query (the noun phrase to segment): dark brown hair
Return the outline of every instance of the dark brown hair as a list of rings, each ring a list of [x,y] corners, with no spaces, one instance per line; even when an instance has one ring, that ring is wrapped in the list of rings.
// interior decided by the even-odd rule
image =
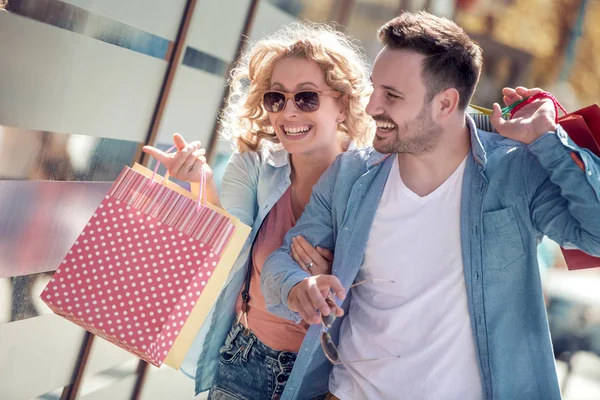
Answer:
[[[378,31],[378,37],[381,42],[391,48],[411,51],[422,54],[426,57],[422,67],[422,79],[427,88],[427,104],[439,93],[450,88],[455,88],[459,93],[459,108],[465,110],[473,94],[480,75],[482,64],[482,50],[455,22],[442,17],[438,17],[425,12],[404,12],[381,27]]]

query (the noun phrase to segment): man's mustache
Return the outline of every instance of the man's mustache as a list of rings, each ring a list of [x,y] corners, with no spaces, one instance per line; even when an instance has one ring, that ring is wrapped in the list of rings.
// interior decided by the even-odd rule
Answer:
[[[379,115],[377,116],[373,116],[372,118],[377,122],[390,123],[396,125],[397,125],[390,117],[383,115]]]

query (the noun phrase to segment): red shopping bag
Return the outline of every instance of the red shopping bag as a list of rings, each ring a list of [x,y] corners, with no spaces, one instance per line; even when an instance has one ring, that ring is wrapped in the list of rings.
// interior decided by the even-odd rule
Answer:
[[[558,119],[558,122],[569,135],[569,136],[578,146],[588,149],[596,155],[600,157],[600,108],[596,103],[582,109],[566,115]],[[600,257],[594,257],[579,250],[573,250],[561,249],[569,270],[585,269],[589,268],[600,267]]]
[[[520,108],[534,100],[542,97],[549,98],[554,102],[557,116],[557,121],[568,134],[572,141],[580,147],[585,148],[589,150],[596,155],[600,157],[600,108],[597,103],[571,113],[567,113],[554,96],[546,92],[542,92],[526,99],[511,109],[511,116]],[[600,257],[595,257],[580,250],[572,249],[561,249],[569,270],[586,269],[591,268],[600,267]],[[562,117],[558,118],[558,111],[559,107],[566,115]],[[579,165],[583,170],[583,164],[578,160]]]
[[[68,253],[41,296],[53,311],[97,335],[129,351],[155,366],[159,366],[164,362],[178,368],[201,323],[222,285],[249,232],[249,228],[222,210],[201,203],[202,194],[196,202],[191,194],[164,184],[151,177],[143,167],[136,165],[136,170],[125,167]],[[176,346],[179,355],[170,357]],[[167,356],[174,360],[169,364]]]

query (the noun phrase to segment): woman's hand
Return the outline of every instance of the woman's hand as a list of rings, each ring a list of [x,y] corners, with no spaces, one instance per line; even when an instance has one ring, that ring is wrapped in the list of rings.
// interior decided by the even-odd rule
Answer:
[[[213,171],[207,163],[205,156],[205,150],[199,141],[192,142],[188,144],[181,135],[176,133],[173,136],[174,143],[177,149],[177,153],[167,153],[151,146],[143,146],[143,151],[156,159],[165,166],[172,177],[182,180],[192,182],[201,182],[202,170],[204,170],[208,185],[213,179]]]
[[[312,275],[331,274],[331,268],[334,257],[333,253],[328,249],[322,248],[318,246],[315,249],[306,239],[301,236],[297,236],[292,239],[291,251],[294,259],[302,269]]]

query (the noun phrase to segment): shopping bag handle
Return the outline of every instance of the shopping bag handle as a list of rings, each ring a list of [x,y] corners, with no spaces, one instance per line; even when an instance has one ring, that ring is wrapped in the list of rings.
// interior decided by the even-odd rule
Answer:
[[[555,122],[558,122],[559,117],[558,110],[560,109],[565,115],[568,114],[564,107],[559,103],[555,96],[548,92],[543,91],[531,96],[527,97],[520,100],[507,107],[506,107],[510,113],[511,119],[517,111],[523,107],[529,104],[538,99],[544,98],[548,98],[552,101],[555,109]]]
[[[558,113],[559,108],[565,115],[567,112],[564,108],[552,94],[548,92],[543,91],[532,96],[526,97],[508,106],[501,109],[502,116],[509,115],[511,119],[517,111],[523,107],[529,104],[538,99],[543,98],[547,98],[553,101],[555,109],[556,121],[559,118]],[[492,114],[493,110],[482,107],[476,105],[470,104],[469,106],[483,114],[488,116]]]
[[[201,176],[199,193],[197,201],[197,209],[201,209],[202,205],[206,204],[206,173],[203,167],[201,170]],[[161,162],[157,158],[156,165],[153,171],[153,176],[152,174],[151,182],[155,182],[155,177],[160,166]],[[168,170],[163,179],[161,183],[163,186],[168,176]],[[177,147],[173,146],[164,152],[169,153]]]

